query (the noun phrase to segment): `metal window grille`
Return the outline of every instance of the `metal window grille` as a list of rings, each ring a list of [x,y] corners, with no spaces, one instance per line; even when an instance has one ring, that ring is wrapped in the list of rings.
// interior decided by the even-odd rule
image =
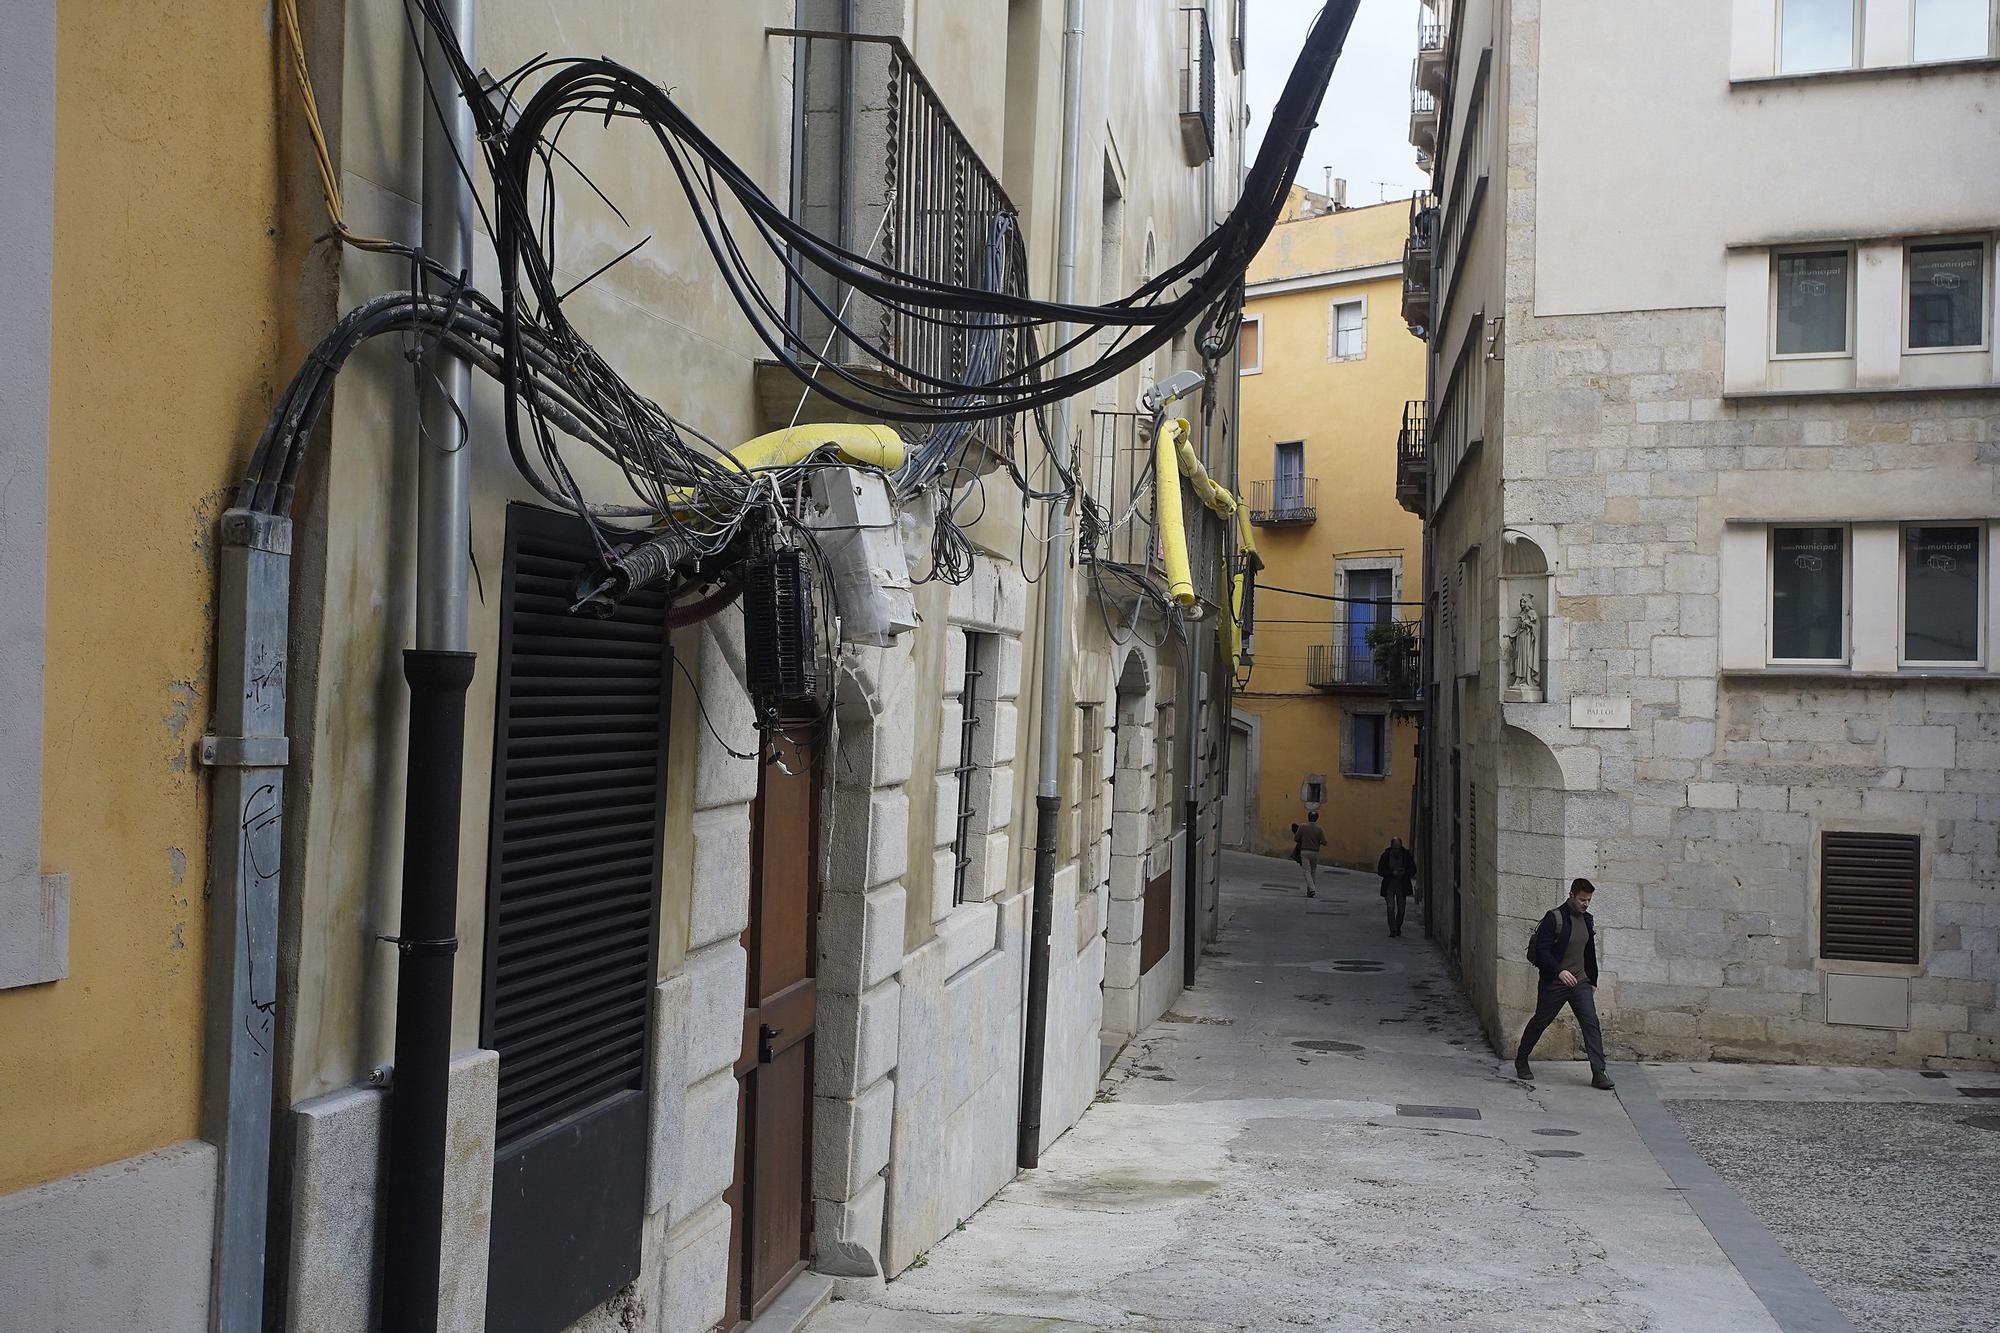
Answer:
[[[1908,964],[1919,962],[1921,838],[1914,835],[1828,830],[1821,839],[1820,956],[1827,959]]]
[[[971,826],[977,806],[975,798],[976,752],[976,733],[981,720],[980,688],[987,635],[968,632],[965,636],[965,669],[960,696],[962,716],[959,761],[954,770],[957,796],[953,840],[953,905],[965,903],[969,868],[971,864]]]
[[[604,620],[569,615],[570,585],[597,553],[574,517],[516,505],[510,509],[503,586],[490,850],[484,1041],[501,1054],[496,1133],[503,1149],[602,1100],[645,1088],[647,1016],[655,971],[670,661],[663,590],[635,592]]]

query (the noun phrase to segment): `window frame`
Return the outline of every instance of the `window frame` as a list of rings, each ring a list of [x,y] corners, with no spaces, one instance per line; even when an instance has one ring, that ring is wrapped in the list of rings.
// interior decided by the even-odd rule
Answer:
[[[1996,7],[1995,0],[1983,0],[1986,10],[1986,42],[1984,50],[1975,54],[1937,57],[1926,59],[1917,56],[1917,30],[1918,12],[1925,0],[1909,0],[1909,26],[1907,35],[1909,40],[1910,63],[1914,65],[1946,64],[1956,61],[1993,59],[1996,55],[1996,29],[2000,29],[2000,7]]]
[[[1765,544],[1765,586],[1764,595],[1765,623],[1765,655],[1767,664],[1774,666],[1847,667],[1853,662],[1853,532],[1851,523],[1831,521],[1825,522],[1787,521],[1769,523],[1764,526]],[[1780,657],[1777,653],[1776,581],[1777,573],[1775,554],[1776,534],[1780,529],[1835,528],[1842,533],[1841,572],[1842,598],[1840,639],[1841,655],[1836,658],[1800,658]]]
[[[1344,363],[1363,361],[1367,358],[1367,330],[1368,316],[1366,293],[1357,296],[1329,298],[1329,322],[1328,361]],[[1359,335],[1360,351],[1343,356],[1339,351],[1339,312],[1344,307],[1356,307],[1360,313]]]
[[[1946,520],[1905,520],[1897,525],[1897,626],[1896,645],[1898,668],[1906,670],[1977,673],[1986,671],[1989,658],[1987,639],[1989,632],[1989,590],[1987,563],[1990,557],[1989,544],[1992,539],[1992,525],[1986,520]],[[1975,655],[1966,659],[1914,659],[1907,655],[1908,568],[1908,531],[1913,528],[1940,528],[1965,527],[1975,531],[1978,548],[1974,561],[1976,622],[1974,631]]]
[[[1391,730],[1392,722],[1389,712],[1367,709],[1348,709],[1343,711],[1343,728],[1346,733],[1342,747],[1342,777],[1381,781],[1391,776],[1392,758]],[[1380,724],[1379,771],[1365,771],[1360,764],[1359,721],[1363,718],[1379,719]]]
[[[1237,346],[1239,375],[1245,376],[1263,373],[1263,356],[1264,346],[1262,334],[1263,315],[1244,314],[1241,318],[1242,328],[1239,329]],[[1242,330],[1255,326],[1258,356],[1254,364],[1244,359],[1242,355]]]
[[[1900,338],[1901,353],[1906,356],[1949,355],[1985,352],[1992,348],[1994,270],[1994,246],[1991,234],[1968,234],[1930,237],[1910,237],[1902,241],[1902,268],[1899,291],[1901,329]],[[1931,347],[1911,346],[1911,255],[1915,248],[1945,248],[1954,246],[1977,246],[1981,256],[1981,268],[1977,288],[1980,299],[1980,341],[1975,344],[1959,344]]]
[[[1855,359],[1857,342],[1856,295],[1858,258],[1856,244],[1851,242],[1774,246],[1769,252],[1767,306],[1767,357],[1772,362],[1834,361]],[[1789,256],[1829,254],[1838,253],[1844,255],[1846,268],[1844,294],[1844,342],[1842,350],[1827,352],[1781,352],[1778,347],[1780,325],[1779,308],[1779,266],[1782,259]]]
[[[1850,0],[1849,11],[1850,46],[1848,61],[1844,64],[1821,66],[1811,69],[1791,70],[1785,66],[1785,8],[1788,0],[1774,0],[1773,71],[1781,77],[1799,77],[1862,68],[1865,15],[1864,10],[1865,0]]]

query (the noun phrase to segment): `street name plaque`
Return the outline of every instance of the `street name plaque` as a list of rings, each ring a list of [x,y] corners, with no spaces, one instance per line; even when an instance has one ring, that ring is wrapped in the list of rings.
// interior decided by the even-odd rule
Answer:
[[[1570,724],[1574,729],[1631,729],[1631,702],[1630,697],[1573,696],[1570,702]]]

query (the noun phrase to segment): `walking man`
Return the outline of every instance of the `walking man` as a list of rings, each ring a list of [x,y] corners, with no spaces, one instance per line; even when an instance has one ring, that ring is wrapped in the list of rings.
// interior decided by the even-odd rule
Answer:
[[[1543,915],[1530,945],[1529,958],[1540,971],[1537,1010],[1522,1035],[1514,1063],[1517,1077],[1526,1082],[1534,1077],[1527,1060],[1539,1039],[1567,1003],[1579,1023],[1592,1072],[1591,1087],[1608,1090],[1615,1086],[1608,1075],[1594,997],[1598,974],[1594,922],[1589,910],[1595,887],[1587,878],[1573,879],[1567,902]]]
[[[1402,843],[1399,837],[1392,837],[1390,844],[1378,859],[1377,872],[1381,879],[1381,893],[1386,905],[1389,935],[1396,938],[1401,935],[1408,900],[1413,890],[1415,863],[1413,855]]]
[[[1316,809],[1309,812],[1306,825],[1294,825],[1295,841],[1295,857],[1301,867],[1308,899],[1316,896],[1316,871],[1320,855],[1326,844],[1326,832],[1318,825],[1319,813]]]

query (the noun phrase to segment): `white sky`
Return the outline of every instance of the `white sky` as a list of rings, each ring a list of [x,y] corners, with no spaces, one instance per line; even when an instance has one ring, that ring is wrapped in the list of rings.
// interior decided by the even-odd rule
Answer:
[[[1411,65],[1415,55],[1420,8],[1416,0],[1362,0],[1299,170],[1298,182],[1318,192],[1325,189],[1326,168],[1348,181],[1348,203],[1358,206],[1409,195],[1428,183],[1407,140]],[[1249,0],[1245,75],[1251,118],[1249,141],[1253,157],[1312,20],[1321,7],[1320,0]]]

